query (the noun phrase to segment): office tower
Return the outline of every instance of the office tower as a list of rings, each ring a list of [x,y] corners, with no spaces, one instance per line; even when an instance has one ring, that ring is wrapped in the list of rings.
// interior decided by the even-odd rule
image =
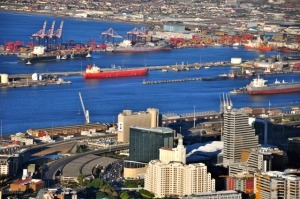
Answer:
[[[184,163],[186,158],[185,149],[182,143],[182,139],[180,137],[178,147],[173,149],[165,148],[160,149],[160,160],[152,160],[149,164],[145,176],[145,189],[155,194],[155,197],[182,197],[185,195],[190,195],[194,193],[214,191],[215,189],[215,180],[211,178],[211,174],[207,172],[207,168],[205,164],[201,163],[191,164],[188,165]]]
[[[138,126],[142,127],[151,128],[158,127],[160,124],[160,120],[161,120],[158,109],[150,108],[148,108],[147,111],[133,112],[130,110],[123,110],[123,112],[118,115],[118,142],[129,142],[129,131],[131,126]]]
[[[231,100],[226,96],[223,103],[224,111],[224,148],[223,165],[227,165],[240,162],[242,150],[254,148],[258,147],[258,138],[255,134],[255,131],[249,123],[249,116],[242,110],[233,109]]]
[[[172,148],[173,148],[174,144],[174,131],[170,128],[165,127],[149,128],[139,127],[133,126],[130,128],[130,132],[129,159],[131,161],[141,162],[144,163],[148,163],[152,160],[158,159],[159,157],[159,149],[163,147]]]
[[[294,168],[300,168],[300,137],[291,137],[293,138],[288,138],[288,147],[287,151],[288,159],[288,163],[289,167]]]

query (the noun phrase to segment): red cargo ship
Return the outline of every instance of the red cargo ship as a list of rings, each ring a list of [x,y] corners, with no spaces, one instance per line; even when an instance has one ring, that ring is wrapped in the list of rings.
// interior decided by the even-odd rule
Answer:
[[[272,49],[272,47],[268,45],[263,42],[262,41],[259,36],[258,39],[256,41],[252,41],[250,40],[249,39],[248,44],[245,44],[245,48],[248,49],[252,49],[262,51],[271,51]]]
[[[122,77],[139,76],[143,76],[148,74],[148,69],[146,68],[136,68],[128,69],[114,68],[105,70],[101,70],[100,68],[94,65],[93,66],[89,65],[88,65],[86,70],[87,71],[82,74],[85,79],[94,79],[111,78]]]
[[[271,84],[264,84],[268,81],[263,79],[258,76],[255,80],[254,78],[253,80],[250,84],[246,86],[247,92],[252,95],[263,94],[277,94],[295,92],[300,92],[300,82],[283,82],[285,81],[280,82],[276,80],[275,83]]]

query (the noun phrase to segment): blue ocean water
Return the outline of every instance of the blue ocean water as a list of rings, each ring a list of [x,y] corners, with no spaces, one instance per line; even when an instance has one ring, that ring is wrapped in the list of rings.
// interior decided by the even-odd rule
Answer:
[[[150,71],[146,77],[136,77],[100,80],[85,80],[80,76],[63,77],[73,84],[61,86],[55,85],[51,86],[10,89],[0,89],[0,117],[3,134],[9,134],[21,131],[25,133],[26,129],[76,124],[83,123],[84,119],[78,93],[81,92],[86,108],[90,113],[90,121],[95,122],[116,122],[118,113],[125,109],[136,111],[145,110],[150,107],[157,108],[163,113],[173,112],[178,113],[184,113],[193,112],[194,105],[197,112],[219,110],[219,94],[244,86],[250,82],[251,78],[239,78],[231,80],[205,81],[153,85],[142,85],[143,80],[148,81],[195,77],[203,77],[216,76],[230,71],[231,67],[213,67],[209,69],[193,70],[182,72],[172,72]],[[29,65],[19,62],[16,56],[0,56],[0,73],[19,74],[85,70],[86,64],[95,64],[101,67],[110,67],[114,65],[125,67],[137,67],[161,65],[172,65],[186,63],[224,61],[229,61],[233,57],[240,57],[244,60],[254,59],[259,56],[260,52],[247,50],[242,48],[217,47],[219,48],[175,49],[169,52],[161,52],[130,54],[119,54],[99,52],[93,54],[91,59],[47,62]],[[86,42],[91,38],[95,38],[98,44],[102,42],[101,33],[111,27],[121,35],[125,36],[126,33],[138,25],[110,22],[81,20],[66,18],[60,18],[38,15],[18,13],[2,12],[0,16],[0,44],[5,44],[3,42],[20,40],[26,43],[30,40],[30,35],[41,29],[43,22],[47,19],[49,30],[52,20],[56,21],[56,30],[61,20],[64,20],[63,41],[74,40],[80,42]],[[268,107],[270,102],[272,107],[280,106],[287,107],[291,105],[300,104],[298,92],[288,94],[281,94],[261,96],[252,96],[244,94],[231,96],[235,108],[248,107]],[[274,83],[275,79],[289,81],[300,81],[299,74],[281,74],[263,77]],[[265,56],[276,55],[276,51],[266,52]]]

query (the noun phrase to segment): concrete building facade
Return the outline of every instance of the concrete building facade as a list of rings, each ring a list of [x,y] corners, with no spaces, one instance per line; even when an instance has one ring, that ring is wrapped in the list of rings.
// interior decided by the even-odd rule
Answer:
[[[283,172],[275,171],[271,171],[267,172],[257,173],[255,175],[255,194],[257,199],[275,198],[290,199],[299,199],[300,197],[300,177],[298,176],[287,174]]]
[[[242,151],[241,159],[241,163],[237,163],[229,165],[229,175],[232,176],[242,172],[249,172],[253,174],[258,171],[263,172],[265,172],[275,170],[280,170],[284,169],[285,155],[283,151],[275,147],[259,147],[254,149],[254,148]]]
[[[24,192],[28,190],[28,189],[32,189],[33,191],[38,192],[39,190],[44,188],[44,183],[43,181],[39,179],[34,179],[28,178],[26,179],[14,182],[10,184],[10,191],[22,191]]]
[[[133,112],[131,111],[133,110],[123,110],[123,112],[118,115],[118,142],[129,142],[130,138],[129,137],[130,127],[133,126],[139,126],[149,128],[159,127],[160,121],[159,110],[157,109],[152,108],[148,108],[147,111]]]
[[[235,163],[241,162],[241,155],[243,150],[254,148],[258,147],[258,136],[255,135],[255,131],[253,127],[249,123],[249,116],[242,110],[232,109],[231,104],[225,104],[224,119],[224,148],[223,165],[229,165]]]

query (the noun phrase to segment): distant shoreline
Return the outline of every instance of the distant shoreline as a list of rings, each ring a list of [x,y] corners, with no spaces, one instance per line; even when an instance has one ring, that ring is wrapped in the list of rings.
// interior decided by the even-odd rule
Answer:
[[[158,25],[158,23],[151,23],[143,22],[145,23],[139,22],[130,21],[116,20],[109,19],[91,18],[90,17],[84,18],[80,18],[63,15],[57,14],[46,13],[36,12],[21,11],[17,10],[6,10],[0,9],[0,12],[13,13],[21,13],[33,15],[48,16],[62,18],[73,19],[85,21],[83,20],[89,20],[100,21],[107,22],[122,23],[133,24],[145,26],[149,27],[151,26]]]

